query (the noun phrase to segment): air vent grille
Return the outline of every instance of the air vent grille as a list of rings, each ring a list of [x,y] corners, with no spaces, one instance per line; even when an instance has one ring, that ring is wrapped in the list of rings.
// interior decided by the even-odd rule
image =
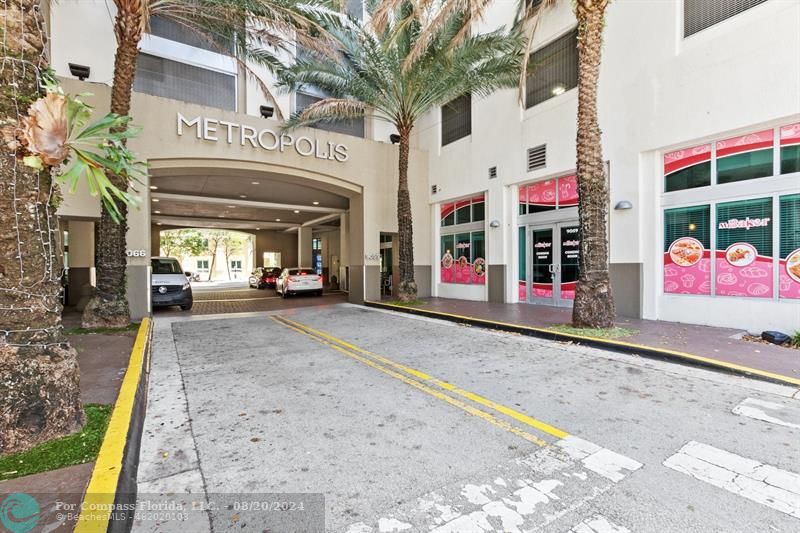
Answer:
[[[431,188],[431,194],[436,194],[439,192],[439,188],[438,185],[432,185]]]
[[[541,145],[536,147],[530,148],[527,151],[527,171],[530,171],[546,167],[546,145]]]
[[[497,178],[498,175],[496,166],[491,166],[488,171],[489,179],[493,179]]]

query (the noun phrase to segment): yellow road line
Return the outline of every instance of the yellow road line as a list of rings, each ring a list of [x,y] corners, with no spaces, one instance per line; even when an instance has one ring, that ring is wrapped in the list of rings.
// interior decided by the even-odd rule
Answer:
[[[385,367],[367,358],[352,352],[340,346],[322,339],[279,319],[279,317],[272,316],[271,319],[280,324],[312,339],[322,344],[330,347],[349,357],[361,362],[436,398],[446,402],[472,415],[482,419],[493,425],[518,436],[533,443],[543,447],[547,445],[545,441],[527,432],[513,426],[504,420],[496,418],[491,414],[476,408],[449,396],[424,384]]]
[[[282,316],[279,321],[296,330],[302,330],[303,333],[338,349],[357,353],[404,372],[419,379],[433,384],[439,387],[503,414],[519,422],[560,439],[567,437],[568,433],[515,410],[471,392],[462,389],[445,381],[438,379],[423,372],[393,361],[385,357],[366,350],[328,334]],[[447,395],[442,395],[449,399],[461,403]],[[404,381],[409,378],[400,375]],[[442,394],[434,389],[430,389],[438,394]],[[372,364],[370,366],[381,366]]]
[[[425,314],[442,316],[460,319],[469,322],[475,322],[538,332],[548,334],[554,334],[571,339],[584,340],[619,346],[632,349],[649,351],[691,360],[713,366],[733,370],[763,377],[788,384],[800,386],[800,379],[788,376],[724,361],[679,351],[638,344],[629,342],[577,334],[560,332],[554,330],[498,321],[475,317],[417,308],[401,306],[379,302],[367,301],[377,307],[386,307],[398,309],[406,312],[410,309],[420,311]]]
[[[84,505],[73,533],[105,533],[109,526],[110,515],[116,494],[122,467],[122,463],[137,391],[143,368],[143,360],[149,336],[151,323],[150,318],[144,317],[142,321],[132,350],[127,369],[104,436],[84,498]]]

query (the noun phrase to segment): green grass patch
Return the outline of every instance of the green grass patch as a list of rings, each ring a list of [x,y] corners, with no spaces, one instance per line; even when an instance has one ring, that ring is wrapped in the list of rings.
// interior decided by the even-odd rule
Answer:
[[[406,301],[398,300],[391,300],[387,301],[380,302],[387,304],[396,306],[409,307],[416,307],[425,305],[426,302],[419,300]]]
[[[132,331],[136,331],[139,329],[140,323],[132,323],[127,326],[116,328],[84,328],[80,327],[70,328],[64,328],[63,332],[66,335],[78,335],[101,334],[118,334]]]
[[[6,456],[0,457],[0,481],[58,469],[65,467],[94,461],[99,451],[109,421],[113,406],[100,404],[86,404],[84,408],[86,416],[86,423],[80,432],[64,437],[45,442],[26,451]]]
[[[622,338],[631,336],[637,334],[638,330],[616,327],[607,329],[605,328],[580,328],[572,326],[568,324],[560,324],[552,326],[546,329],[553,331],[566,334],[611,339]]]

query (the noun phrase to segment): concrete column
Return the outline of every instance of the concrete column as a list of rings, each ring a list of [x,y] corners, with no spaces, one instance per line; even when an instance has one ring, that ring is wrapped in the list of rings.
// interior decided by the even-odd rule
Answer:
[[[69,272],[67,305],[74,306],[82,310],[91,296],[91,289],[95,282],[95,260],[94,223],[90,221],[69,220],[66,225],[68,233],[68,262]]]
[[[126,236],[126,249],[133,252],[128,258],[126,273],[127,277],[127,295],[132,320],[137,321],[151,313],[150,287],[151,274],[150,269],[151,261],[148,252],[153,252],[152,233],[152,228],[159,228],[151,222],[150,211],[149,181],[143,184],[146,194],[137,193],[142,196],[143,206],[139,209],[128,209],[128,230]],[[151,228],[151,232],[144,229]],[[157,252],[158,243],[155,246]]]
[[[349,249],[349,239],[350,235],[349,222],[349,213],[342,213],[340,216],[340,229],[339,233],[340,243],[340,251],[339,255],[340,259],[339,272],[338,274],[340,282],[340,286],[342,290],[349,290],[347,271],[350,264]]]
[[[312,267],[312,235],[313,231],[311,227],[300,227],[298,230],[298,267],[305,267],[307,268]]]

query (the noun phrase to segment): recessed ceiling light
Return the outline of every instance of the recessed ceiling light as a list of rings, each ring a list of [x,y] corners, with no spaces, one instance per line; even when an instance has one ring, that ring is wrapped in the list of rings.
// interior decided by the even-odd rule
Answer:
[[[319,201],[315,201],[314,200],[313,205],[319,205]]]
[[[158,221],[157,225],[160,226],[163,224],[159,222]]]
[[[240,198],[247,198],[247,195],[243,195],[245,194],[241,195],[240,194]]]
[[[295,214],[299,214],[300,212],[299,210],[295,210],[293,211]]]
[[[254,185],[260,185],[260,182],[256,181],[252,181],[251,184]]]
[[[262,228],[258,227],[254,229],[259,230]]]
[[[563,94],[566,90],[564,86],[559,84],[559,85],[554,86],[552,90],[552,94],[557,96]]]
[[[158,202],[161,201],[157,198],[152,198],[152,202]]]
[[[275,220],[276,222],[280,222],[281,220],[280,218],[276,218]]]
[[[221,218],[223,218],[226,216],[224,215],[220,214],[222,215],[218,215],[220,219]]]
[[[157,190],[158,188],[158,187],[154,185],[151,185],[148,187],[152,190]]]
[[[234,205],[229,205],[225,207],[232,209],[236,208],[236,206]]]
[[[158,210],[157,210],[153,212],[156,214],[160,214],[162,212]]]

